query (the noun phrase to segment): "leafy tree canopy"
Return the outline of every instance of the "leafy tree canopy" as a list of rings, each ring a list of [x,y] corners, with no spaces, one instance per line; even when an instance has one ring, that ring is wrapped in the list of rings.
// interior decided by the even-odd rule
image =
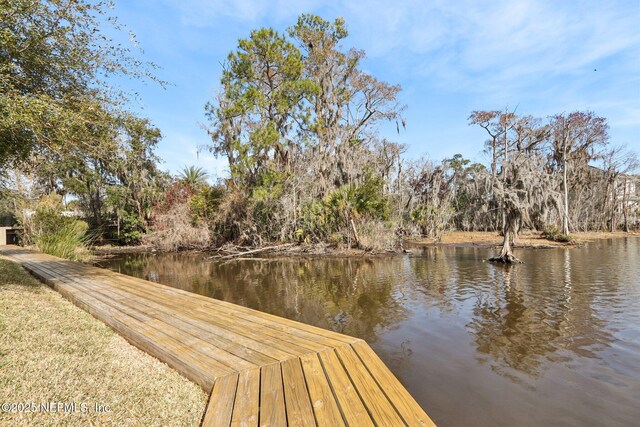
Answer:
[[[106,111],[118,108],[127,95],[110,87],[107,80],[114,75],[154,78],[151,72],[156,65],[141,61],[130,54],[130,49],[115,42],[108,34],[122,30],[115,17],[109,14],[110,2],[82,0],[0,0],[0,165],[15,164],[25,160],[33,152],[40,152],[47,148],[55,151],[67,145],[77,144],[86,140],[83,133],[95,122],[95,112],[101,109]]]

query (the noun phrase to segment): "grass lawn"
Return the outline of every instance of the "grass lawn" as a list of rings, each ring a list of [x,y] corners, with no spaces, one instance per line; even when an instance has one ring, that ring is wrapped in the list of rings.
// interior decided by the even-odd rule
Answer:
[[[125,426],[190,426],[198,424],[207,399],[202,389],[156,359],[132,346],[108,327],[71,303],[31,276],[17,264],[0,256],[0,403],[4,404],[0,416],[0,425],[60,425],[69,426],[102,425]],[[34,412],[24,412],[26,408],[17,408],[17,404],[29,404]],[[104,412],[98,412],[96,405],[100,405]],[[6,403],[15,404],[7,409]],[[16,408],[23,412],[10,412]]]

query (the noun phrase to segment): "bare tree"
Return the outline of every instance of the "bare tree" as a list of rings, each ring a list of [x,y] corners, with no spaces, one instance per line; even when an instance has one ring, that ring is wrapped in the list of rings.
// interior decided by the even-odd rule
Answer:
[[[569,218],[569,188],[568,177],[570,170],[580,164],[585,165],[601,156],[601,149],[609,142],[608,127],[605,119],[589,111],[585,112],[576,111],[567,115],[563,114],[554,115],[551,119],[551,127],[554,151],[553,156],[557,168],[562,170],[563,205],[562,222],[562,233],[568,236],[570,229]]]

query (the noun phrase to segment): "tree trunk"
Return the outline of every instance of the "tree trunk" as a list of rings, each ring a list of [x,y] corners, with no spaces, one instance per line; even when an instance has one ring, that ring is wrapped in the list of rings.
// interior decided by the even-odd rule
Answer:
[[[612,185],[612,192],[611,197],[612,203],[611,214],[609,231],[613,233],[616,229],[617,224],[616,223],[617,200],[616,186],[615,179]]]
[[[624,222],[624,230],[625,232],[629,232],[628,218],[628,203],[627,199],[628,195],[627,188],[627,178],[625,177],[623,184],[623,194],[622,201],[623,205],[622,207]]]
[[[354,237],[357,249],[358,248],[362,247],[361,246],[360,240],[358,235],[356,227],[354,222],[353,219],[350,219],[350,223],[351,227]]]
[[[503,242],[501,251],[499,255],[495,257],[490,258],[489,261],[499,263],[509,264],[516,263],[523,263],[513,255],[511,243],[513,238],[513,232],[515,224],[518,219],[518,215],[508,214],[505,218],[505,225],[503,229]]]
[[[566,144],[566,140],[563,147],[563,189],[564,205],[563,214],[562,231],[565,236],[569,235],[569,218],[568,197],[567,174]]]

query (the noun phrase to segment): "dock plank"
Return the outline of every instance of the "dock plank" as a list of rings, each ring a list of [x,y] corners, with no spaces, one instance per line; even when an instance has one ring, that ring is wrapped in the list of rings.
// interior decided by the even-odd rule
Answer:
[[[238,374],[231,374],[217,379],[212,389],[202,423],[202,427],[229,427],[231,422],[238,381]]]
[[[288,425],[299,427],[312,427],[316,426],[315,419],[311,406],[310,398],[307,390],[306,383],[300,360],[297,358],[282,362],[282,373],[287,414]]]
[[[373,351],[364,341],[353,343],[352,346],[367,368],[371,371],[372,375],[383,389],[398,412],[409,426],[435,426],[435,424],[424,411],[415,401],[408,392],[386,366]]]
[[[318,354],[327,377],[341,410],[343,416],[349,426],[375,426],[349,377],[338,358],[334,350],[323,352]]]
[[[339,407],[330,385],[326,376],[319,358],[317,354],[301,355],[301,360],[310,396],[313,409],[318,425],[323,426],[334,426],[338,427],[345,426]]]
[[[260,427],[283,427],[287,425],[281,365],[278,363],[261,367],[261,384],[260,407]]]
[[[231,426],[234,427],[258,427],[260,380],[260,369],[250,369],[240,373],[239,376],[234,405]]]
[[[336,352],[347,372],[361,399],[365,405],[371,417],[377,425],[398,426],[406,425],[386,396],[372,377],[369,372],[351,347],[346,347],[337,348]]]

